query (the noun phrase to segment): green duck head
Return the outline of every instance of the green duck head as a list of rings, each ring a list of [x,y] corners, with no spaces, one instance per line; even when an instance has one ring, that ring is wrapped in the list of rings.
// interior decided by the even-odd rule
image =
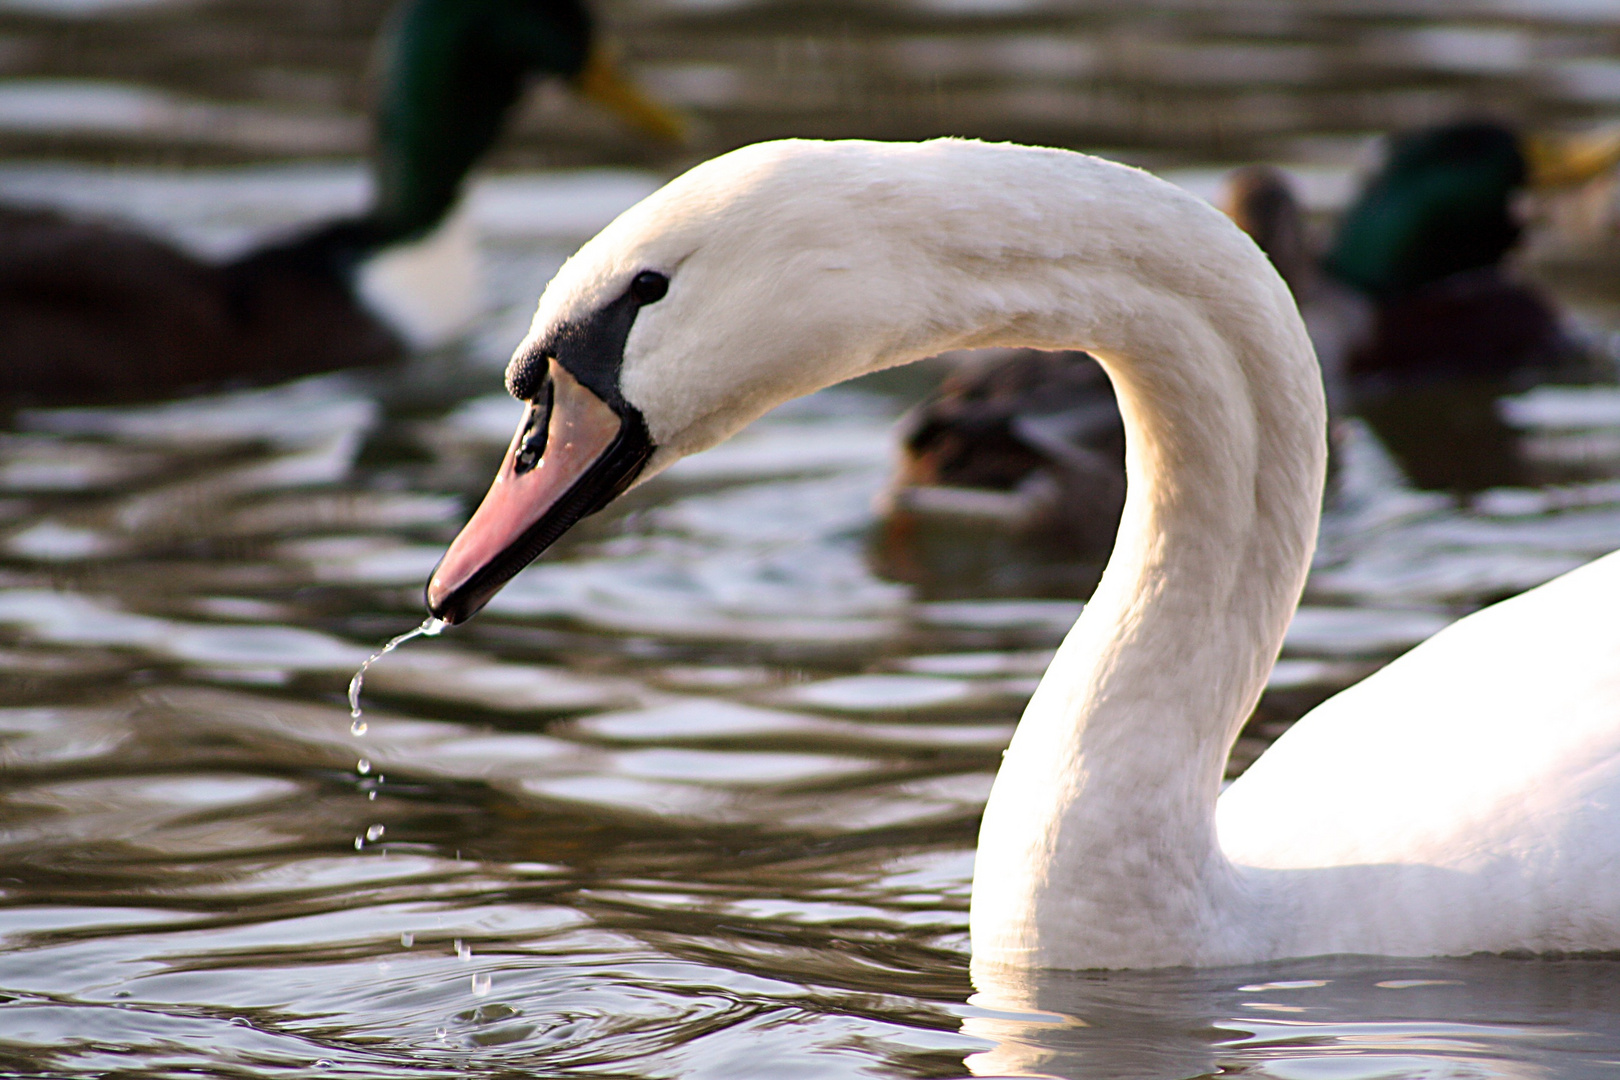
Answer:
[[[413,239],[433,229],[455,203],[467,172],[494,142],[506,117],[531,78],[549,75],[569,80],[580,92],[603,103],[646,132],[665,138],[679,137],[678,121],[644,99],[613,73],[593,37],[592,19],[581,0],[406,0],[395,9],[381,37],[381,83],[374,164],[378,196],[366,223],[376,245]]]
[[[1398,138],[1383,169],[1372,178],[1342,220],[1325,266],[1332,275],[1376,298],[1385,298],[1465,270],[1494,265],[1508,252],[1520,234],[1510,206],[1515,193],[1527,184],[1529,173],[1525,152],[1518,136],[1500,124],[1468,121],[1424,130]]]

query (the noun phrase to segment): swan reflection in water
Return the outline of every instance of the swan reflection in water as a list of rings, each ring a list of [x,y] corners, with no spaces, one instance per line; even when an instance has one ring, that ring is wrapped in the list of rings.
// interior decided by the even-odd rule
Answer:
[[[1084,1077],[1090,1080],[1172,1080],[1232,1073],[1304,1080],[1442,1076],[1520,1077],[1613,1075],[1620,1060],[1620,1014],[1613,1008],[1615,958],[1589,956],[1559,960],[1492,957],[1398,960],[1367,957],[1329,957],[1247,967],[1096,972],[978,970],[963,1032],[994,1045],[965,1059],[974,1076]]]

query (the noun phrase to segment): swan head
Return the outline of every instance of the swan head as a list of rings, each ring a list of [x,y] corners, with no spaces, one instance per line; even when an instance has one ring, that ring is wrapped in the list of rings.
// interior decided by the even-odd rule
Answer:
[[[1064,151],[947,139],[921,143],[785,141],[750,146],[701,164],[628,210],[577,252],[545,288],[531,330],[507,369],[508,390],[530,404],[487,497],[442,560],[426,588],[430,613],[450,623],[464,621],[574,523],[675,461],[716,444],[780,403],[855,376],[950,349],[1000,345],[1118,349],[1106,326],[1142,323],[1138,315],[1174,293],[1201,296],[1231,288],[1233,265],[1258,273],[1263,303],[1293,312],[1292,300],[1252,244],[1213,207],[1137,170]]]
[[[884,160],[909,153],[926,159],[928,146],[787,141],[752,146],[700,165],[623,214],[569,260],[544,291],[530,333],[516,351],[507,372],[507,389],[529,405],[486,499],[448,551],[426,588],[429,610],[449,623],[464,621],[574,523],[674,461],[718,443],[777,404],[851,376],[933,352],[928,327],[937,323],[910,282],[929,272],[930,253],[911,239],[918,218],[886,203],[905,200],[895,181],[908,171]]]

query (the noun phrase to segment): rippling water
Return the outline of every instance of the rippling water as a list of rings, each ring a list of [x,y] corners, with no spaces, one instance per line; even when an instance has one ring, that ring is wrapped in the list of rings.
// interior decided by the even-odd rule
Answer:
[[[733,442],[660,476],[522,575],[472,625],[406,646],[368,673],[364,735],[353,734],[344,688],[379,643],[421,621],[421,584],[496,463],[519,412],[499,391],[499,370],[545,280],[574,245],[658,181],[640,172],[499,175],[475,189],[467,216],[478,239],[490,312],[466,341],[394,369],[148,407],[18,413],[0,435],[0,1073],[60,1076],[298,1075],[951,1076],[965,1073],[1164,1078],[1229,1073],[1307,1080],[1389,1077],[1602,1077],[1620,1067],[1620,963],[1586,960],[1314,960],[1210,973],[1048,975],[975,993],[967,974],[966,913],[976,819],[1018,712],[1079,605],[1045,576],[902,574],[872,506],[888,471],[891,424],[921,384],[897,374],[785,406]],[[1520,590],[1620,545],[1620,390],[1535,390],[1503,407],[1553,484],[1456,498],[1411,489],[1363,425],[1344,427],[1340,484],[1308,595],[1264,702],[1233,756],[1235,773],[1306,708],[1479,604]],[[1293,70],[1312,108],[1351,98],[1333,79],[1369,80],[1350,45],[1375,31],[1436,102],[1488,91],[1538,111],[1573,114],[1601,99],[1603,63],[1587,46],[1615,32],[1578,3],[1410,23],[1313,7],[1294,52],[1253,53],[1269,87]],[[0,194],[125,214],[207,252],[235,249],[266,228],[352,207],[365,197],[357,169],[329,164],[179,173],[55,164],[0,165]],[[829,33],[826,16],[779,19],[632,8],[620,17],[671,56],[649,79],[732,133],[769,116],[759,41],[795,56]],[[934,72],[954,91],[1021,40],[1054,65],[1078,48],[1031,14],[882,16],[857,8],[849,63],[793,71]],[[1091,69],[1102,96],[1141,81],[1146,102],[1185,93],[1163,58],[1164,39]],[[1188,34],[1201,41],[1259,33],[1201,6]],[[1329,203],[1347,173],[1301,167]],[[1432,58],[1497,56],[1483,75]],[[1613,329],[1600,303],[1582,309],[1596,338]],[[1064,32],[1131,22],[1096,11]],[[113,31],[93,22],[73,40],[87,50]],[[1201,160],[1174,131],[1146,140]],[[1498,51],[1445,52],[1468,32]],[[1333,125],[1306,109],[1292,125],[1320,133]],[[1303,56],[1339,57],[1330,79]],[[1204,191],[1210,170],[1175,174]]]

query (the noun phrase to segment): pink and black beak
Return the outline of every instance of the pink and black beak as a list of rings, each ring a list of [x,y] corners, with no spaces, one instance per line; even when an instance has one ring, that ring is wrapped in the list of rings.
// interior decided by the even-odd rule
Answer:
[[[618,385],[625,341],[638,309],[662,297],[669,283],[664,275],[644,270],[622,295],[588,318],[564,326],[542,342],[517,354],[507,372],[508,389],[529,404],[489,492],[440,561],[425,590],[431,615],[455,625],[475,614],[514,576],[581,519],[605,507],[633,483],[655,450],[642,415],[620,395]]]

